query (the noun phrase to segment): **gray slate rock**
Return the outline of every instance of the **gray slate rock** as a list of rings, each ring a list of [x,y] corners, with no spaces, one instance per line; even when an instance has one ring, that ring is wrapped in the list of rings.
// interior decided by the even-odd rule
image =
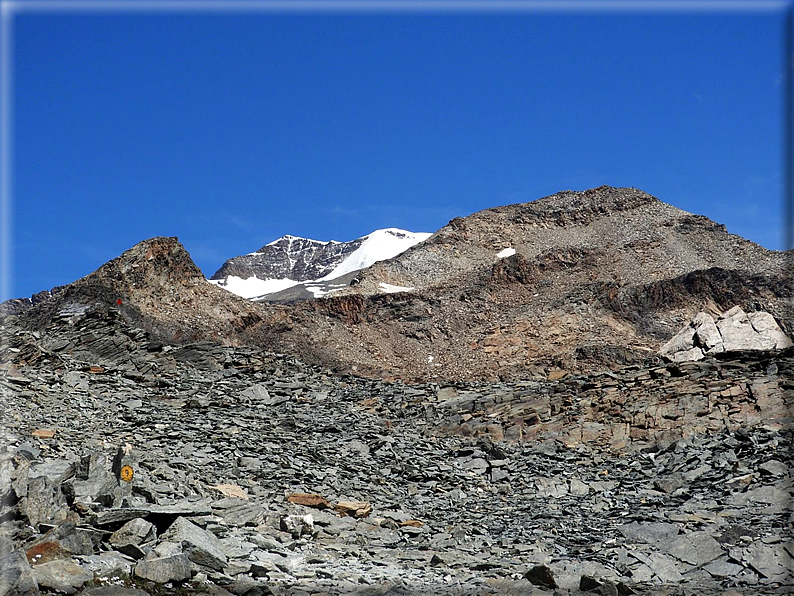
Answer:
[[[115,551],[107,551],[94,555],[80,557],[81,562],[86,569],[98,576],[105,577],[118,577],[124,575],[128,575],[132,572],[134,561],[130,558],[122,554]]]
[[[42,476],[45,476],[53,485],[57,485],[72,477],[75,472],[75,467],[72,462],[65,460],[48,460],[43,462],[31,465],[28,476],[31,479]]]
[[[81,592],[81,596],[148,596],[146,591],[136,588],[121,586],[110,585],[108,586],[102,586],[87,588]]]
[[[92,580],[94,576],[92,572],[85,568],[80,566],[69,560],[63,559],[57,559],[33,566],[33,576],[39,586],[48,588],[57,591],[69,594],[73,594],[87,582]]]
[[[760,465],[759,468],[767,472],[772,475],[777,476],[783,476],[789,473],[789,466],[781,461],[773,459]]]
[[[721,557],[721,558],[710,563],[703,568],[715,578],[724,578],[735,577],[742,571],[743,567],[735,563],[729,561],[728,557]]]
[[[34,527],[43,522],[53,519],[59,511],[65,510],[66,501],[58,486],[52,484],[46,476],[41,476],[30,480],[27,486],[27,495],[20,501],[19,510],[28,520],[30,524]]]
[[[662,583],[679,583],[684,579],[682,574],[678,570],[676,566],[675,561],[672,557],[659,553],[650,553],[647,564]]]
[[[153,524],[141,518],[136,518],[131,520],[110,536],[109,543],[115,546],[130,545],[140,545],[143,543],[153,541],[156,537],[156,529]]]
[[[91,529],[77,527],[74,522],[64,522],[46,533],[41,541],[56,541],[65,550],[73,554],[80,555],[92,555],[102,539],[102,533]]]
[[[668,541],[678,534],[679,530],[678,526],[674,524],[662,522],[634,522],[617,527],[619,531],[628,541],[645,543],[654,545],[659,543]]]
[[[679,474],[672,474],[655,479],[653,484],[655,489],[668,494],[675,492],[678,489],[684,486],[685,482],[683,475]]]
[[[184,551],[191,561],[203,566],[221,571],[227,565],[227,559],[221,542],[215,535],[203,529],[184,518],[179,516],[162,536],[162,540],[181,543]]]
[[[0,595],[7,596],[34,596],[39,594],[38,584],[34,578],[31,567],[23,550],[15,550],[10,540],[0,536]]]
[[[708,532],[703,531],[676,536],[671,543],[662,546],[668,546],[665,549],[667,553],[686,563],[695,566],[702,566],[716,559],[724,554],[722,547]]]
[[[262,506],[257,503],[249,501],[244,501],[237,498],[229,497],[212,502],[212,509],[215,514],[223,518],[224,522],[229,525],[236,526],[255,526],[261,524],[264,520],[266,515],[266,511]]]
[[[755,542],[743,551],[743,562],[750,566],[765,578],[776,579],[791,578],[791,575],[794,570],[794,559],[787,551],[784,546],[779,544],[773,545],[767,545],[760,542]]]
[[[158,583],[164,583],[172,581],[181,581],[190,578],[192,574],[191,570],[190,561],[187,555],[183,553],[170,556],[140,560],[135,567],[134,572],[136,576]]]

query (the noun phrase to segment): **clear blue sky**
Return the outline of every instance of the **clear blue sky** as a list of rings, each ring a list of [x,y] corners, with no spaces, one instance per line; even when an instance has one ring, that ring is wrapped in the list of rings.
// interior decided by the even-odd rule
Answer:
[[[604,184],[638,187],[682,209],[709,216],[734,232],[772,249],[782,249],[782,84],[783,10],[748,11],[654,12],[411,12],[199,13],[18,12],[13,19],[13,229],[10,297],[27,295],[81,278],[141,240],[158,235],[178,236],[208,277],[228,258],[252,251],[286,233],[324,240],[349,240],[386,226],[433,232],[453,218],[498,205],[529,201],[565,189],[586,189]]]

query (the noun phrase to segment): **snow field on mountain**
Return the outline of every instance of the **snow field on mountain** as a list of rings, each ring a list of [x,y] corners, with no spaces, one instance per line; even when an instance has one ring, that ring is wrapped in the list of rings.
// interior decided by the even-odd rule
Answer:
[[[331,280],[342,275],[368,267],[377,262],[395,257],[409,248],[430,237],[431,233],[415,233],[393,228],[388,228],[375,231],[368,235],[362,245],[350,255],[331,272],[317,281]]]
[[[317,279],[300,282],[286,277],[262,279],[256,276],[245,278],[230,276],[221,280],[208,280],[212,283],[244,298],[250,299],[277,292],[301,284],[317,298],[343,288],[346,284],[336,284],[330,285],[322,283],[370,266],[376,262],[392,258],[429,237],[431,233],[416,233],[394,228],[388,228],[375,231],[363,238],[363,243],[353,252],[326,275]],[[293,249],[293,241],[300,240],[303,247],[307,241],[316,245],[341,244],[335,241],[323,242],[286,235],[265,246],[272,246],[285,239],[289,240],[286,253],[291,265],[300,258],[301,249]],[[386,292],[407,291],[406,289],[385,289]],[[248,255],[260,254],[256,252]]]

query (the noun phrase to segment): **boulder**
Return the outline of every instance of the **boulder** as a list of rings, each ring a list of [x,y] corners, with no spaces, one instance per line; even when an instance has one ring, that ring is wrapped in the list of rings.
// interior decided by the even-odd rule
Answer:
[[[171,581],[182,581],[191,577],[190,560],[186,554],[183,553],[165,557],[158,557],[139,561],[135,568],[134,572],[136,576],[158,583],[163,583]]]
[[[26,517],[31,526],[36,526],[45,521],[65,518],[66,500],[57,485],[53,485],[46,476],[40,476],[30,480],[27,486],[27,494],[20,502],[19,509],[23,516]]]
[[[64,559],[57,559],[33,566],[33,577],[39,586],[51,589],[55,591],[73,594],[87,582],[94,578],[94,574],[90,571],[76,564],[70,560]]]
[[[156,539],[156,529],[153,524],[141,518],[135,518],[124,525],[110,536],[109,541],[111,545],[118,546],[126,545],[130,544],[137,545]]]
[[[27,596],[39,595],[39,589],[24,551],[15,548],[12,541],[0,535],[0,594],[4,595]]]
[[[771,314],[762,310],[748,314],[739,307],[735,306],[722,314],[716,321],[708,313],[700,312],[672,338],[660,348],[659,353],[663,358],[675,362],[697,361],[702,359],[707,355],[728,351],[759,350],[780,350],[794,345],[790,339],[784,334]]]
[[[162,540],[181,544],[184,552],[190,560],[197,564],[221,571],[227,564],[227,559],[221,542],[214,534],[203,529],[182,517],[178,517],[163,535]]]

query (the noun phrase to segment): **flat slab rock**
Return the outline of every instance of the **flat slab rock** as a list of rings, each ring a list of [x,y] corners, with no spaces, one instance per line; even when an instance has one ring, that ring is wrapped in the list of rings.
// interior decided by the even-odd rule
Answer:
[[[94,575],[91,571],[69,560],[63,559],[57,559],[33,566],[32,573],[34,578],[39,586],[68,594],[73,594],[87,582],[93,579]]]
[[[160,584],[172,581],[178,581],[189,579],[192,575],[190,560],[186,554],[182,553],[164,557],[153,557],[139,561],[135,567],[134,574],[139,577]]]

